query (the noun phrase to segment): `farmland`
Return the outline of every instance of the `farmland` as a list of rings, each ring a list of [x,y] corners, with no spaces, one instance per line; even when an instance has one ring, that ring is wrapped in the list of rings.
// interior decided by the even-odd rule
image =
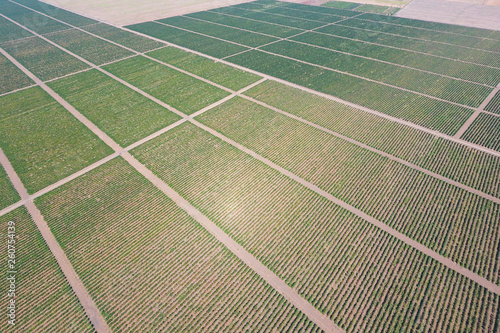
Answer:
[[[14,330],[2,321],[0,331],[155,332],[449,332],[498,333],[500,325],[500,55],[500,32],[400,18],[391,14],[392,8],[333,1],[321,6],[270,0],[253,1],[120,27],[34,0],[0,0],[0,227],[4,230],[15,221],[18,267],[18,321]],[[0,284],[2,315],[6,313],[8,283]],[[7,244],[5,231],[0,237]]]

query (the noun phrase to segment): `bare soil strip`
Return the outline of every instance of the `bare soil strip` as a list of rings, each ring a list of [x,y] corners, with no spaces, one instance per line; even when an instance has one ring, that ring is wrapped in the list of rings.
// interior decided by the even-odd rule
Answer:
[[[481,112],[485,112],[484,109],[493,98],[495,95],[500,89],[500,83],[488,96],[476,110],[471,116],[462,126],[457,132],[454,136],[454,138],[460,138],[472,124],[479,115]],[[493,115],[497,116],[499,115],[495,114]]]
[[[26,200],[25,205],[29,213],[33,219],[37,227],[71,287],[78,298],[88,317],[97,332],[102,333],[107,333],[111,331],[77,274],[57,241],[51,232],[46,222],[40,212],[34,204],[33,200],[29,200],[28,193],[3,151],[0,148],[0,162],[6,171],[13,185],[23,200]]]

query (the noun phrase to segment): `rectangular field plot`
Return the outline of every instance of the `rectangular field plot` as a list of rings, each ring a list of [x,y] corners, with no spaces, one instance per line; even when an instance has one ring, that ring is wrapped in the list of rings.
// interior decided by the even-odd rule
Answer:
[[[265,12],[271,14],[282,15],[286,17],[297,18],[314,21],[321,22],[325,24],[332,23],[339,21],[345,18],[345,17],[338,15],[327,15],[319,13],[309,12],[304,11],[296,10],[287,6],[287,8],[282,7],[278,7],[270,9],[265,10]]]
[[[221,39],[250,47],[257,47],[277,40],[276,38],[260,34],[249,32],[228,27],[221,25],[208,22],[204,22],[188,17],[178,16],[175,17],[158,20],[158,22],[163,23],[183,29]]]
[[[235,98],[199,116],[199,121],[315,185],[338,198],[432,249],[449,257],[454,261],[499,284],[500,267],[495,267],[495,259],[500,253],[497,245],[500,241],[499,226],[495,223],[500,217],[500,205],[494,203],[424,174],[286,116],[241,98]],[[474,232],[468,232],[471,225],[476,226]]]
[[[0,16],[0,44],[6,41],[15,40],[28,37],[33,36],[31,33],[8,20]]]
[[[29,86],[36,83],[25,74],[11,62],[2,54],[0,54],[0,94],[2,94]]]
[[[300,44],[288,41],[282,41],[261,48],[262,50],[336,70],[366,78],[435,97],[456,103],[477,108],[493,89],[479,85],[412,69],[397,66],[377,61],[340,53],[308,45]]]
[[[255,50],[251,50],[245,53],[228,58],[227,60],[236,64],[294,83],[325,93],[329,94],[374,110],[435,130],[448,134],[453,135],[470,116],[473,110],[391,87],[323,69],[310,65]]]
[[[17,192],[14,188],[7,174],[1,165],[0,167],[0,193],[3,193],[0,197],[0,210],[1,210],[17,202],[20,198]]]
[[[374,35],[362,30],[351,29],[347,27],[332,25],[316,30],[322,33],[310,32],[297,36],[291,39],[299,42],[370,58],[419,69],[487,85],[494,87],[500,82],[500,69],[489,67],[483,65],[458,61],[428,54],[419,53],[409,50],[419,41],[402,41],[403,45],[398,41],[392,41],[395,36],[387,35]],[[489,65],[494,67],[496,63],[488,61],[489,53],[482,63]],[[401,47],[409,49],[407,50],[401,50],[394,47]],[[457,55],[463,56],[465,54],[459,51]],[[498,57],[498,64],[500,67],[500,57]],[[470,59],[462,56],[465,60],[469,61]],[[408,42],[408,47],[403,43]],[[464,49],[466,54],[469,50]],[[455,57],[459,61],[460,57]],[[384,43],[389,46],[383,46]],[[450,57],[449,53],[446,57]]]
[[[103,158],[112,153],[112,150],[108,147],[96,136],[40,88],[36,87],[0,97],[0,145],[9,159],[30,194],[35,192]]]
[[[296,10],[301,10],[307,12],[314,12],[324,14],[340,16],[345,17],[351,17],[359,15],[359,13],[348,9],[336,8],[328,7],[314,6],[297,3],[285,2],[286,8],[292,8]]]
[[[500,197],[500,158],[491,155],[432,135],[337,102],[273,81],[267,81],[244,93],[258,100],[328,129],[346,136],[385,152],[472,187],[496,197]]]
[[[137,158],[233,238],[313,304],[349,332],[388,331],[383,327],[408,327],[408,331],[417,330],[432,332],[442,332],[441,326],[434,324],[444,318],[450,331],[481,330],[493,331],[499,304],[499,297],[474,284],[468,279],[449,270],[415,250],[390,237],[368,223],[217,138],[186,122],[176,128],[132,151]],[[454,302],[460,298],[464,302]]]
[[[237,332],[252,331],[267,332],[280,331],[320,332],[318,328],[230,252],[210,234],[121,158],[117,158],[37,199],[36,203],[84,284],[113,331],[142,332],[165,331],[186,332],[233,331]]]
[[[137,34],[102,23],[100,23],[81,28],[89,32],[102,37],[119,44],[132,49],[138,52],[146,52],[160,47],[164,45],[163,43],[148,38]]]
[[[204,12],[199,12],[186,15],[186,16],[221,24],[228,25],[234,27],[248,30],[277,37],[284,38],[300,33],[304,30],[300,29],[297,29],[279,25],[262,22],[256,22],[256,21],[244,18],[226,15],[219,13],[206,11]]]
[[[104,67],[104,69],[173,107],[182,112],[187,114],[191,114],[227,96],[229,93],[214,86],[151,60],[140,56],[128,59]]]
[[[90,67],[83,62],[61,50],[55,46],[37,37],[24,39],[18,41],[14,41],[3,44],[0,46],[36,76],[43,81],[49,80],[79,71]]]
[[[329,8],[345,9],[348,10],[353,10],[358,7],[361,6],[361,3],[348,2],[340,1],[330,1],[328,2],[321,5]]]
[[[154,58],[209,80],[230,89],[237,91],[261,79],[261,77],[250,73],[196,54],[185,51],[175,47],[167,47],[148,53],[148,55]]]
[[[119,144],[123,147],[127,146],[167,126],[180,119],[180,117],[106,75],[96,70],[92,70],[49,83],[49,86]]]
[[[97,21],[65,10],[59,7],[56,7],[41,1],[35,0],[16,0],[16,2],[28,7],[32,8],[32,9],[45,14],[51,17],[64,22],[70,24],[74,26],[83,26],[97,23]]]
[[[493,115],[484,113],[481,113],[474,121],[464,134],[462,138],[466,140],[483,146],[489,148],[500,151],[500,116]]]
[[[213,38],[207,37],[194,33],[172,27],[166,26],[156,22],[148,22],[129,26],[127,28],[174,44],[218,58],[222,58],[234,54],[241,52],[248,48],[245,47]]]
[[[45,37],[58,44],[64,48],[89,61],[97,65],[100,65],[127,57],[135,54],[119,46],[115,45],[76,29],[68,30],[51,34],[45,35]]]
[[[497,91],[497,92],[493,98],[487,105],[484,109],[486,111],[498,114],[500,114],[500,91]]]
[[[3,306],[2,313],[3,320],[0,321],[0,332],[61,332],[70,329],[75,332],[95,332],[82,307],[72,290],[32,219],[24,207],[22,207],[0,217],[0,241],[3,245],[0,253],[4,259],[4,271],[7,271],[8,241],[13,238],[8,237],[8,224],[15,226],[15,251],[16,289],[15,294],[16,313],[15,330],[7,322],[7,306],[10,299],[8,295],[10,284],[5,278],[9,276],[4,272],[4,281],[0,284],[1,302]]]
[[[63,30],[71,28],[63,23],[57,21],[53,19],[20,6],[9,1],[2,1],[0,8],[0,13],[33,31],[40,34],[48,33]]]

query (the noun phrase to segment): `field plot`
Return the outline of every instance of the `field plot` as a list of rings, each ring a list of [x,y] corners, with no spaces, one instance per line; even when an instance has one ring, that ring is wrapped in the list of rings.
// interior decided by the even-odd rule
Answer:
[[[498,91],[493,98],[487,105],[484,109],[486,111],[494,113],[500,114],[500,91]]]
[[[14,331],[7,323],[7,305],[10,299],[7,295],[9,285],[7,280],[2,281],[0,288],[2,308],[1,313],[3,318],[0,322],[0,331],[5,332],[58,332],[62,331],[85,332],[95,332],[77,298],[70,287],[41,235],[25,208],[22,207],[0,217],[0,227],[2,231],[0,235],[0,240],[3,245],[2,250],[2,257],[7,258],[7,244],[10,239],[7,232],[10,221],[15,223],[15,230],[16,280],[16,322]],[[7,259],[4,259],[5,267],[7,267]],[[4,279],[9,275],[3,273]]]
[[[139,56],[105,66],[104,69],[137,87],[182,112],[189,114],[193,113],[227,96],[229,93],[216,87],[158,63],[152,60]]]
[[[13,41],[1,44],[0,46],[30,71],[43,81],[49,80],[89,68],[89,66],[76,58],[70,55],[51,44],[37,37],[25,39],[17,41]]]
[[[33,36],[31,33],[5,18],[0,16],[0,43],[7,41],[19,39],[28,37]]]
[[[0,94],[2,94],[19,89],[35,84],[35,82],[33,81],[19,69],[2,54],[0,54]],[[3,112],[5,110],[0,110]]]
[[[0,197],[0,210],[1,210],[17,202],[20,198],[17,192],[14,188],[9,179],[4,169],[0,165],[0,191],[2,194]]]
[[[388,327],[435,332],[440,332],[444,324],[450,331],[481,330],[493,331],[499,303],[498,295],[490,293],[394,239],[371,225],[229,145],[190,124],[184,124],[131,151],[137,158],[265,264],[319,309],[348,331],[387,331]]]
[[[329,1],[331,2],[327,2],[322,5],[323,6],[331,8],[342,9],[353,10],[358,7],[362,5],[361,3],[348,2],[342,1]]]
[[[43,36],[68,50],[85,59],[97,65],[100,65],[127,57],[133,55],[133,53],[119,46],[115,45],[76,29],[70,29],[63,31],[45,35]]]
[[[497,116],[489,114],[481,113],[463,135],[463,139],[495,150],[500,151],[500,116]]]
[[[103,142],[40,88],[36,87],[0,97],[0,108],[2,112],[0,120],[0,145],[9,159],[30,194],[35,192],[103,158],[113,152]]]
[[[146,52],[160,47],[164,45],[163,43],[120,29],[103,23],[99,23],[81,28],[91,33],[102,37],[134,50],[138,52]]]
[[[118,158],[40,198],[36,201],[51,228],[112,330],[118,331],[183,331],[196,332],[219,331],[248,331],[271,332],[279,331],[320,332],[318,328],[217,241],[196,222],[124,161]]]
[[[307,125],[246,100],[235,98],[209,111],[198,117],[201,122],[317,186],[336,197],[361,210],[432,249],[446,256],[496,283],[500,283],[500,268],[496,259],[500,254],[497,246],[500,242],[500,235],[495,233],[500,215],[500,206],[484,199],[371,152]]]
[[[166,47],[146,54],[165,63],[171,64],[176,67],[194,74],[235,91],[239,90],[261,79],[261,77],[244,71],[222,63],[217,62],[195,54],[173,47]]]
[[[341,134],[380,150],[477,189],[496,197],[500,197],[500,158],[491,155],[432,135],[360,110],[313,94],[272,81],[267,81],[245,92],[245,94],[267,104]]]
[[[387,6],[383,6],[367,4],[363,4],[355,9],[357,11],[372,13],[375,13],[388,15],[392,15],[397,12],[400,9],[398,8]]]
[[[167,126],[180,119],[178,116],[104,74],[94,69],[49,83],[50,87],[108,135],[121,146],[125,147]]]

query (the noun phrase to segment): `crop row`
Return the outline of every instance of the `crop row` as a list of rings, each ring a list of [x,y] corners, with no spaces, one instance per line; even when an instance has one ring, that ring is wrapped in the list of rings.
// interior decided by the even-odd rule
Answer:
[[[28,86],[34,84],[34,82],[18,68],[4,56],[5,55],[0,54],[0,95],[14,90],[23,88]],[[1,113],[5,112],[3,109]]]
[[[39,87],[35,87],[0,97],[0,108],[5,115],[0,121],[0,145],[9,159],[30,194],[35,192],[103,158],[113,152],[103,142]]]
[[[341,26],[333,26],[333,25],[316,30],[322,33],[310,32],[297,36],[291,39],[301,42],[339,51],[371,58],[419,69],[492,86],[496,86],[500,80],[500,69],[484,66],[479,64],[469,63],[442,58],[428,54],[423,54],[403,49],[410,49],[415,48],[415,46],[409,46],[414,42],[419,43],[418,41],[402,40],[397,40],[401,37],[377,34],[377,35],[370,34],[363,30],[353,29]],[[490,59],[492,54],[485,54],[483,64],[500,66],[500,57],[496,57],[498,61],[495,64],[495,59]],[[468,62],[470,57],[464,57],[463,55],[470,50],[462,49],[465,53],[459,53],[457,58],[461,57]],[[476,58],[472,61],[477,61],[478,54],[473,54]],[[383,45],[394,46],[389,48]],[[402,49],[392,48],[394,47],[401,47]]]
[[[127,146],[177,121],[181,118],[168,110],[104,74],[94,69],[49,83],[50,87],[59,95],[72,105],[87,118],[110,136],[116,142],[123,147]]]
[[[147,55],[181,69],[209,80],[213,82],[235,91],[239,90],[261,79],[256,75],[204,57],[175,47],[167,47],[148,53]]]
[[[490,101],[484,109],[486,111],[494,113],[500,114],[500,91],[497,91],[495,95]]]
[[[500,282],[500,266],[496,259],[500,255],[498,245],[500,238],[496,222],[500,217],[500,206],[478,196],[374,153],[298,121],[241,98],[235,98],[199,116],[201,122],[333,195],[439,253],[495,282]]]
[[[50,16],[54,18],[75,26],[83,26],[97,23],[98,22],[87,17],[70,12],[58,7],[53,6],[47,3],[36,0],[15,0],[15,2],[23,5]]]
[[[496,197],[500,197],[500,158],[491,155],[448,140],[436,137],[432,135],[337,102],[272,81],[267,81],[244,93],[249,96],[309,121],[410,162],[449,178],[487,193]]]
[[[144,23],[127,26],[127,28],[177,45],[215,57],[220,58],[233,54],[241,52],[248,48],[213,38],[204,36],[191,32],[167,26],[154,22],[146,22]]]
[[[0,198],[0,210],[1,210],[13,204],[19,200],[19,196],[17,192],[14,188],[9,179],[8,176],[2,166],[0,164],[0,192],[3,194]]]
[[[462,138],[466,140],[495,150],[500,151],[500,116],[493,115],[484,113],[481,113],[475,120],[467,130],[464,134]]]
[[[43,81],[49,80],[79,71],[90,67],[76,58],[70,55],[51,44],[37,37],[25,39],[14,41],[4,43],[0,46],[37,77]]]
[[[46,38],[92,63],[99,65],[114,61],[133,55],[133,53],[119,46],[115,45],[96,37],[76,29],[70,29],[63,31],[44,35]]]
[[[32,11],[15,4],[9,1],[0,1],[0,13],[21,24],[26,26],[27,28],[36,32],[40,34],[53,32],[67,29],[69,27],[67,25],[59,22],[41,14]]]
[[[19,39],[27,37],[33,36],[31,33],[6,19],[0,16],[0,44],[7,41]]]
[[[220,25],[207,22],[203,22],[198,20],[182,16],[168,18],[159,20],[157,21],[159,22],[171,25],[183,29],[187,29],[187,30],[200,33],[240,44],[251,47],[255,47],[279,40],[276,38],[272,37],[236,29]]]
[[[137,158],[232,237],[320,310],[324,312],[349,332],[364,331],[386,331],[380,325],[390,325],[394,331],[438,331],[442,328],[434,322],[449,322],[450,331],[493,332],[499,304],[498,296],[488,292],[462,276],[458,275],[400,242],[368,223],[231,146],[190,124],[186,123],[132,151]],[[438,270],[440,277],[428,273],[432,269]],[[427,289],[435,291],[427,294]]]
[[[7,262],[9,254],[13,253],[15,257],[15,262],[13,270],[18,271],[15,275],[15,318],[15,326],[9,325],[7,315],[8,311],[7,307],[11,299],[8,295],[10,287],[9,280],[4,279],[10,275],[4,274],[0,288],[3,320],[0,321],[0,332],[58,332],[70,330],[76,332],[95,332],[82,307],[66,280],[45,242],[25,208],[22,207],[0,217],[0,241],[2,245],[1,255],[4,263],[4,271],[9,270],[7,265],[13,262]],[[9,237],[8,227],[14,224],[14,237]],[[8,241],[13,241],[9,244],[15,246],[14,252],[8,248]]]
[[[280,41],[280,42],[265,46],[260,49],[276,54],[285,56],[317,65],[359,76],[416,92],[432,96],[452,102],[477,108],[493,89],[475,84],[420,71],[371,60],[311,46],[288,41]]]
[[[289,331],[318,332],[318,328],[237,258],[187,214],[131,167],[122,158],[117,158],[36,200],[37,204],[81,279],[113,331],[184,331],[197,332],[220,331]]]
[[[318,67],[258,51],[254,50],[228,58],[227,60],[236,64],[282,79],[325,93],[329,94],[374,110],[424,126],[448,134],[454,134],[471,115],[473,110],[406,91],[351,76],[322,69]]]
[[[172,106],[178,110],[187,114],[193,113],[227,96],[229,93],[219,88],[146,58],[139,56],[105,66],[104,69],[135,86],[156,98]]]

